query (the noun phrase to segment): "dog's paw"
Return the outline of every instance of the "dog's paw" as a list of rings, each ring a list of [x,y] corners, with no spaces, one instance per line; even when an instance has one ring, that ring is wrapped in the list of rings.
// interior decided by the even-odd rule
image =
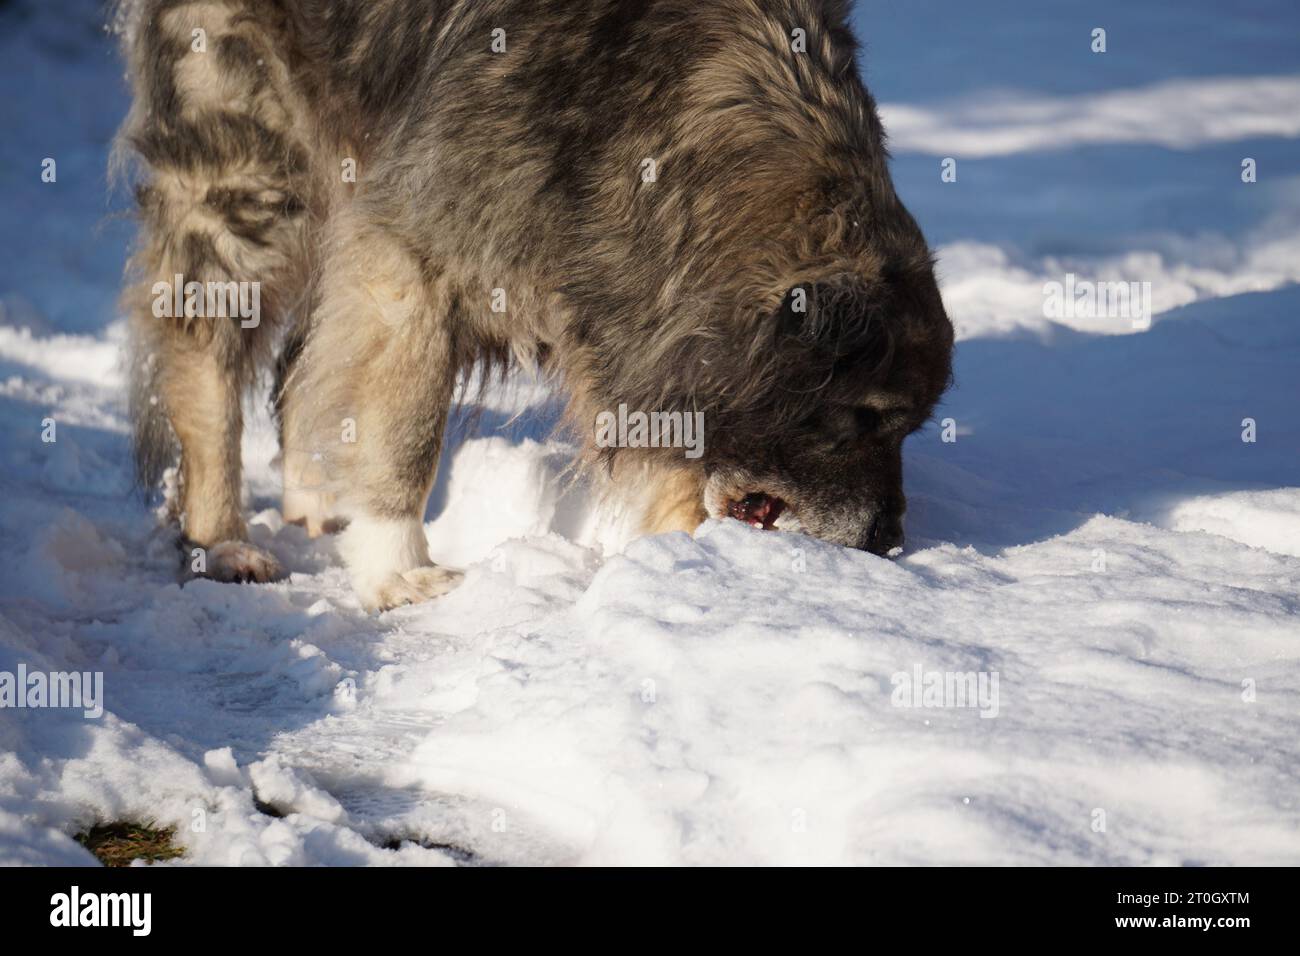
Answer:
[[[414,604],[434,599],[452,590],[459,584],[463,577],[461,572],[435,565],[418,567],[399,574],[393,574],[359,591],[362,602],[368,610],[381,612],[405,605]]]
[[[206,569],[199,574],[201,576],[228,583],[267,583],[285,577],[285,571],[277,559],[267,551],[245,541],[232,540],[223,542],[206,549]]]

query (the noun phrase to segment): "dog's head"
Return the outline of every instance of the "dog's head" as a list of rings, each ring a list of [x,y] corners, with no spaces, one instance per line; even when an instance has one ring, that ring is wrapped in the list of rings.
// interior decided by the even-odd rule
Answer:
[[[712,517],[733,517],[759,527],[799,530],[831,542],[885,555],[902,545],[905,502],[902,481],[902,442],[928,419],[950,381],[953,329],[941,302],[927,246],[908,215],[893,241],[866,258],[866,268],[789,288],[779,308],[763,324],[755,349],[770,349],[762,391],[709,429],[710,447],[706,462],[705,508]]]
[[[637,451],[703,478],[703,508],[711,518],[733,517],[764,528],[796,529],[834,543],[885,555],[902,544],[905,505],[901,455],[904,439],[928,420],[950,381],[954,333],[940,297],[928,243],[891,183],[883,132],[871,98],[857,80],[849,36],[833,34],[818,56],[795,62],[816,75],[795,88],[786,73],[711,72],[703,107],[727,119],[675,167],[679,192],[661,191],[635,211],[636,255],[610,258],[568,289],[578,361],[566,373],[583,398],[575,406],[584,425],[602,411],[621,407],[702,415],[704,454],[686,464],[672,448]],[[600,457],[611,463],[623,453],[603,446]],[[736,109],[756,97],[761,110]]]

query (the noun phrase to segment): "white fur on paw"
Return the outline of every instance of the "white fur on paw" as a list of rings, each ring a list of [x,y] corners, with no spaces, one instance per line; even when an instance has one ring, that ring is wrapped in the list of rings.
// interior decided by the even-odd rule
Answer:
[[[375,586],[360,594],[363,603],[370,610],[384,611],[397,607],[432,600],[452,590],[459,584],[463,577],[461,572],[438,566],[421,566],[399,574],[390,575]]]
[[[285,576],[284,570],[277,559],[268,552],[248,542],[232,540],[219,543],[206,550],[206,569],[201,576],[228,583],[264,583],[280,579]]]

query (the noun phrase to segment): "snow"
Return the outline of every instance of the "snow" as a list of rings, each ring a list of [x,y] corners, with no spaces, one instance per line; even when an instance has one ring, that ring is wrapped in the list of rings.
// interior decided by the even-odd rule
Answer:
[[[126,104],[108,42],[82,7],[45,1],[0,8],[0,73],[19,94],[0,165],[27,177],[7,181],[0,244],[0,670],[103,672],[107,712],[93,721],[70,709],[0,709],[0,863],[93,863],[70,837],[95,821],[145,820],[175,827],[188,864],[265,865],[1008,863],[1193,864],[1300,863],[1300,419],[1300,188],[1294,47],[1296,11],[1266,2],[1228,23],[1207,3],[1095,4],[1089,18],[997,0],[984,21],[935,3],[860,6],[870,77],[893,128],[899,190],[937,244],[944,297],[959,329],[955,390],[906,449],[910,504],[906,554],[892,562],[793,535],[710,521],[696,534],[633,540],[569,473],[573,449],[547,435],[556,410],[542,385],[525,378],[489,390],[479,421],[461,420],[429,507],[427,531],[435,558],[466,570],[464,585],[438,602],[370,617],[357,605],[330,540],[310,541],[276,511],[275,437],[264,407],[251,407],[246,447],[251,534],[292,569],[290,580],[261,587],[177,581],[175,551],[147,505],[131,496],[115,292],[129,230],[104,202],[106,143]],[[1148,329],[1113,319],[1047,320],[1042,286],[1065,276],[1151,283],[1154,317]],[[916,706],[899,688],[920,673],[997,675],[996,708]],[[1156,7],[1186,25],[1165,43],[1124,37],[1158,22]],[[1110,29],[1110,60],[1085,58],[1094,17]],[[998,16],[1015,12],[1024,56],[1012,56]],[[1069,35],[1071,69],[1053,70],[1052,46]],[[1259,183],[1239,182],[1242,156],[1259,157]],[[959,157],[958,182],[940,182],[938,158]],[[58,184],[39,183],[43,157],[59,159]]]
[[[882,110],[882,119],[896,148],[942,156],[989,157],[1036,150],[1055,150],[1100,143],[1148,143],[1174,148],[1191,148],[1205,143],[1261,137],[1295,137],[1300,135],[1300,114],[1294,107],[1300,99],[1300,76],[1258,76],[1213,78],[1168,81],[1137,90],[1122,90],[1100,94],[1057,97],[1006,95],[963,99],[935,108],[896,106]]]

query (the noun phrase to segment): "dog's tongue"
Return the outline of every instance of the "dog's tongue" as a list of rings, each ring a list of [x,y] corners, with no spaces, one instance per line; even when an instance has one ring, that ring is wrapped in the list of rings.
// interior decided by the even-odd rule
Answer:
[[[739,501],[731,503],[729,510],[730,516],[758,528],[771,529],[784,508],[784,503],[779,499],[763,493],[750,493]]]

